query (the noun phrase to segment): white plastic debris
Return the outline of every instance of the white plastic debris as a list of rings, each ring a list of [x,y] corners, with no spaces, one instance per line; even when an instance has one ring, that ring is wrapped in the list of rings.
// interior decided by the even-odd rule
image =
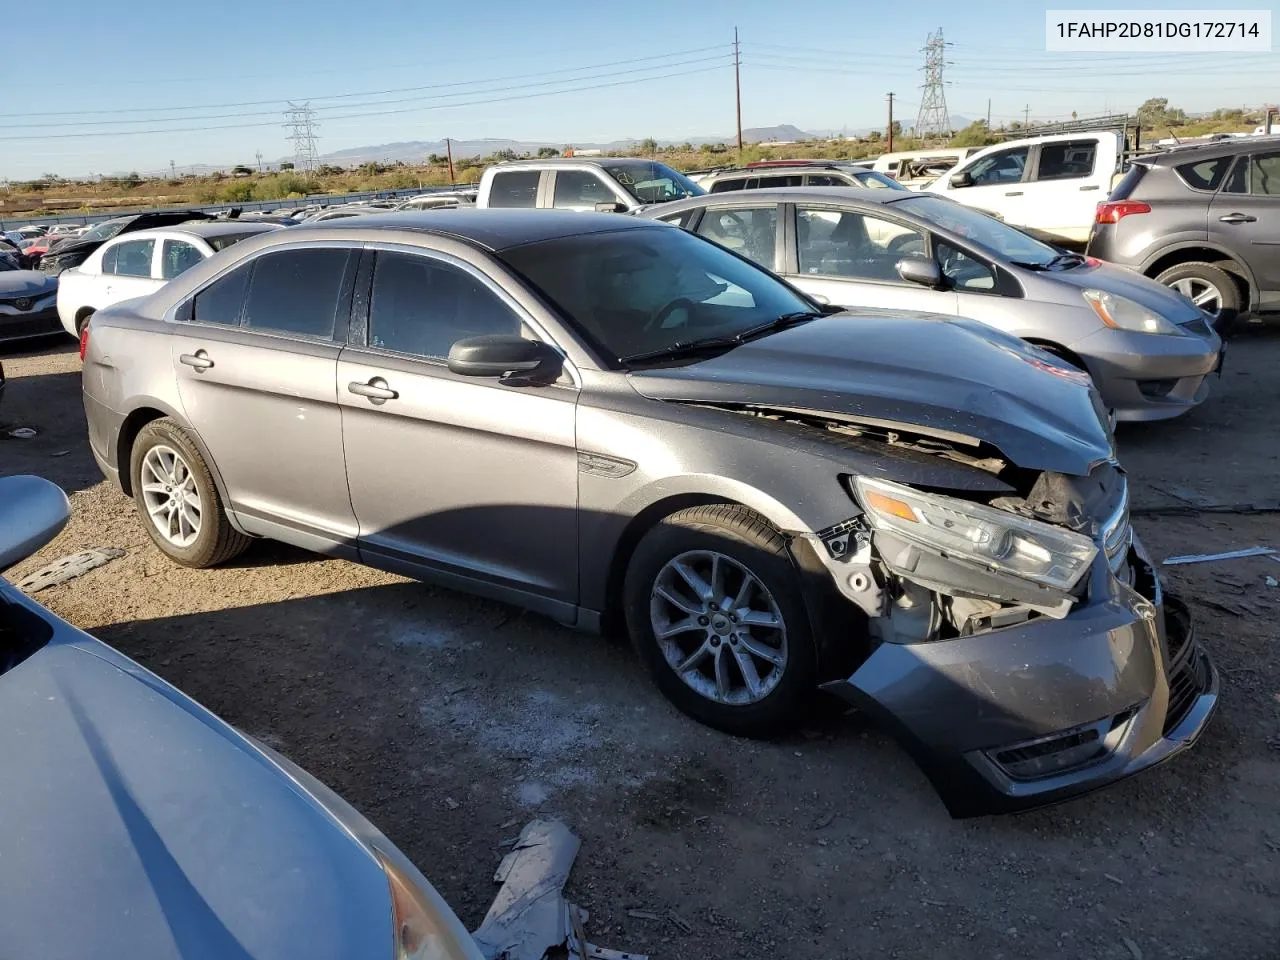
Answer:
[[[8,431],[8,436],[18,439],[30,439],[34,438],[38,435],[38,431],[33,428],[24,426],[15,428]]]
[[[61,558],[35,571],[15,584],[19,589],[28,594],[32,594],[41,590],[64,583],[107,563],[112,560],[125,555],[125,551],[118,548],[94,548]]]
[[[1173,565],[1197,563],[1260,556],[1271,556],[1278,552],[1275,548],[1257,546],[1238,550],[1214,554],[1198,554],[1170,557],[1164,561],[1164,565]]]

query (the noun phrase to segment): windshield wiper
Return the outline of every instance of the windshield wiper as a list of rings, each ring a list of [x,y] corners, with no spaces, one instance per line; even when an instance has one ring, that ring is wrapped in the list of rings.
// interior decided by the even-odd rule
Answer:
[[[676,342],[665,347],[619,358],[620,363],[630,365],[654,360],[675,358],[712,350],[729,349],[766,334],[822,316],[822,314],[810,311],[798,311],[783,315],[749,328],[731,337],[710,337]]]
[[[1075,266],[1084,263],[1086,259],[1083,255],[1073,252],[1063,251],[1051,259],[1047,266],[1051,268],[1055,266]]]

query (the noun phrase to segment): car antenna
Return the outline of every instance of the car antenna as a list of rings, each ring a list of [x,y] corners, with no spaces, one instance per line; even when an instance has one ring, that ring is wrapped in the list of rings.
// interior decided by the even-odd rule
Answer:
[[[1174,145],[1180,145],[1180,142],[1176,136],[1173,132],[1171,127],[1168,128],[1169,136],[1174,140]]]

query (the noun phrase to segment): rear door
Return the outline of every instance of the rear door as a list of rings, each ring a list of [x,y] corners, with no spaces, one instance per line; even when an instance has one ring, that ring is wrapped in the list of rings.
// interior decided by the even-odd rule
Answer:
[[[532,209],[538,206],[542,171],[526,169],[513,169],[495,172],[491,178],[486,206],[490,208],[516,208]]]
[[[1034,170],[1023,188],[1028,199],[1021,224],[1056,238],[1084,243],[1092,226],[1097,203],[1106,199],[1115,165],[1115,154],[1103,147],[1111,147],[1111,134],[1105,140],[1096,135],[1067,140],[1046,142],[1036,146]]]
[[[926,233],[903,222],[860,209],[813,203],[784,205],[794,219],[783,274],[802,291],[825,297],[830,303],[850,307],[879,307],[955,314],[957,294],[949,290],[934,290],[900,279],[895,264],[905,256],[930,256]]]
[[[1250,269],[1258,286],[1259,308],[1263,310],[1280,310],[1280,151],[1274,149],[1244,154],[1237,158],[1223,186],[1211,201],[1208,222],[1209,238],[1237,255]]]
[[[705,208],[692,231],[732,251],[753,261],[768,270],[780,273],[784,268],[784,248],[780,231],[779,204],[772,202],[752,203],[748,200],[731,204],[716,204]]]
[[[272,250],[220,276],[181,307],[172,345],[172,359],[185,414],[214,460],[233,509],[248,532],[269,536],[311,549],[354,557],[357,528],[347,488],[336,384],[337,359],[345,339],[359,249],[322,242]]]
[[[534,386],[456,375],[446,365],[447,352],[458,339],[487,334],[514,334],[546,340],[495,280],[463,260],[420,250],[377,250],[370,296],[360,295],[352,343],[338,361],[338,380],[349,488],[359,528],[361,558],[368,563],[416,576],[452,577],[468,589],[484,592],[485,585],[524,592],[544,612],[564,615],[577,600],[577,499],[578,467],[575,432],[578,386],[569,376],[551,385]]]
[[[99,300],[88,304],[97,309],[131,298],[149,295],[162,285],[162,281],[156,278],[155,259],[159,245],[157,237],[146,237],[120,240],[103,252]]]

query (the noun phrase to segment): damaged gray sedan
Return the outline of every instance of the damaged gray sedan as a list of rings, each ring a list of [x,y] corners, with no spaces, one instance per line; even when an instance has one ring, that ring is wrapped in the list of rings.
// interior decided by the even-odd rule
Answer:
[[[831,312],[736,254],[664,224],[594,214],[476,211],[364,217],[256,236],[207,260],[150,297],[97,312],[83,340],[85,400],[92,448],[102,470],[136,501],[143,525],[162,552],[190,567],[223,563],[263,536],[518,604],[587,630],[624,625],[660,689],[686,714],[731,733],[764,737],[782,730],[821,688],[880,719],[921,763],[954,815],[984,814],[1062,800],[1144,769],[1192,744],[1217,704],[1217,672],[1194,638],[1185,608],[1166,596],[1129,523],[1127,486],[1099,398],[1084,375],[1038,349],[965,319],[896,312]]]

